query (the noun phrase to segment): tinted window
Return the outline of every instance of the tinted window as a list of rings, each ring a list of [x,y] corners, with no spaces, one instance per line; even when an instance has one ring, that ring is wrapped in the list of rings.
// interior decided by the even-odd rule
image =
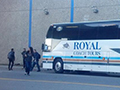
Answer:
[[[104,39],[120,39],[120,23],[118,22],[98,22],[94,23],[85,23],[81,24],[83,23],[77,24],[71,24],[67,25],[69,24],[55,25],[50,27],[46,36],[48,38],[60,39],[64,38],[70,40],[89,40]]]
[[[118,31],[117,36],[119,40],[120,38],[120,24],[118,24]]]
[[[84,25],[86,24],[80,26],[79,39],[80,40],[84,40],[93,39],[97,39],[97,36],[96,38],[97,34],[97,29],[99,28],[95,26],[97,25],[88,24]]]
[[[93,23],[89,24],[84,24],[80,26],[79,40],[88,40],[103,39],[116,39],[120,38],[120,34],[118,32],[118,24],[108,23]],[[119,31],[120,33],[120,30]]]
[[[113,24],[110,25],[109,23],[108,25],[100,27],[99,26],[98,32],[97,39],[117,39],[118,27],[117,25],[111,25]]]
[[[69,40],[77,40],[78,39],[79,27],[76,25],[68,25],[66,26],[56,26],[56,28],[54,28],[53,34],[53,38],[58,39],[67,38]],[[61,31],[61,29],[62,29],[62,30]]]
[[[46,37],[48,38],[52,38],[53,32],[53,26],[50,26],[50,27],[47,33]]]

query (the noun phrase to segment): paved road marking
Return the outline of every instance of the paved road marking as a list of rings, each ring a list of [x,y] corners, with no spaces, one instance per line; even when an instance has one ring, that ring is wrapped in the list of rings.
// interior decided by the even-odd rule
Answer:
[[[72,82],[66,82],[58,81],[54,81],[40,80],[31,80],[19,79],[5,78],[0,78],[0,80],[13,81],[25,81],[32,82],[36,82],[49,83],[53,83],[66,84],[70,84],[81,85],[94,86],[106,87],[115,88],[120,88],[120,86],[115,85],[111,85],[99,84],[94,84],[86,83]]]

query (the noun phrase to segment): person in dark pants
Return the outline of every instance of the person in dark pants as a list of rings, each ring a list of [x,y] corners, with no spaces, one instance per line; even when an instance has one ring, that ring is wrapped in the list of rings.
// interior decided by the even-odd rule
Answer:
[[[27,73],[27,75],[30,75],[30,71],[31,71],[32,56],[33,57],[33,48],[31,46],[29,49],[26,53],[25,57],[27,58],[25,59],[25,72]],[[26,74],[25,75],[26,75]]]
[[[25,56],[26,52],[26,48],[23,48],[23,52],[21,53],[23,57],[23,68],[25,68],[25,61],[26,57]]]
[[[15,59],[15,53],[13,47],[10,52],[8,54],[9,63],[8,66],[8,70],[13,70],[13,67]]]
[[[36,64],[38,69],[37,72],[40,72],[40,67],[39,63],[40,55],[36,50],[35,48],[34,51],[34,55],[33,53],[34,57],[32,69],[32,71],[34,67]]]

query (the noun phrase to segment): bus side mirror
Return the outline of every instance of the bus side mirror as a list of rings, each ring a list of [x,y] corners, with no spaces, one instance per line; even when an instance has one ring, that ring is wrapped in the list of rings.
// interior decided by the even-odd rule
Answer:
[[[45,44],[42,44],[42,51],[44,51]]]
[[[42,51],[48,51],[48,46],[46,44],[42,44]]]

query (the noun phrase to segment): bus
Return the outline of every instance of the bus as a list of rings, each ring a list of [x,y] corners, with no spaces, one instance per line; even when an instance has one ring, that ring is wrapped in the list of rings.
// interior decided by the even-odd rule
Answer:
[[[113,20],[109,21],[98,21],[90,22],[70,23],[59,23],[50,25],[49,29],[46,35],[45,42],[42,47],[43,53],[43,58],[42,56],[43,64],[43,68],[46,69],[55,69],[53,70],[57,73],[61,73],[65,70],[82,71],[89,71],[115,73],[120,73],[120,20]]]

